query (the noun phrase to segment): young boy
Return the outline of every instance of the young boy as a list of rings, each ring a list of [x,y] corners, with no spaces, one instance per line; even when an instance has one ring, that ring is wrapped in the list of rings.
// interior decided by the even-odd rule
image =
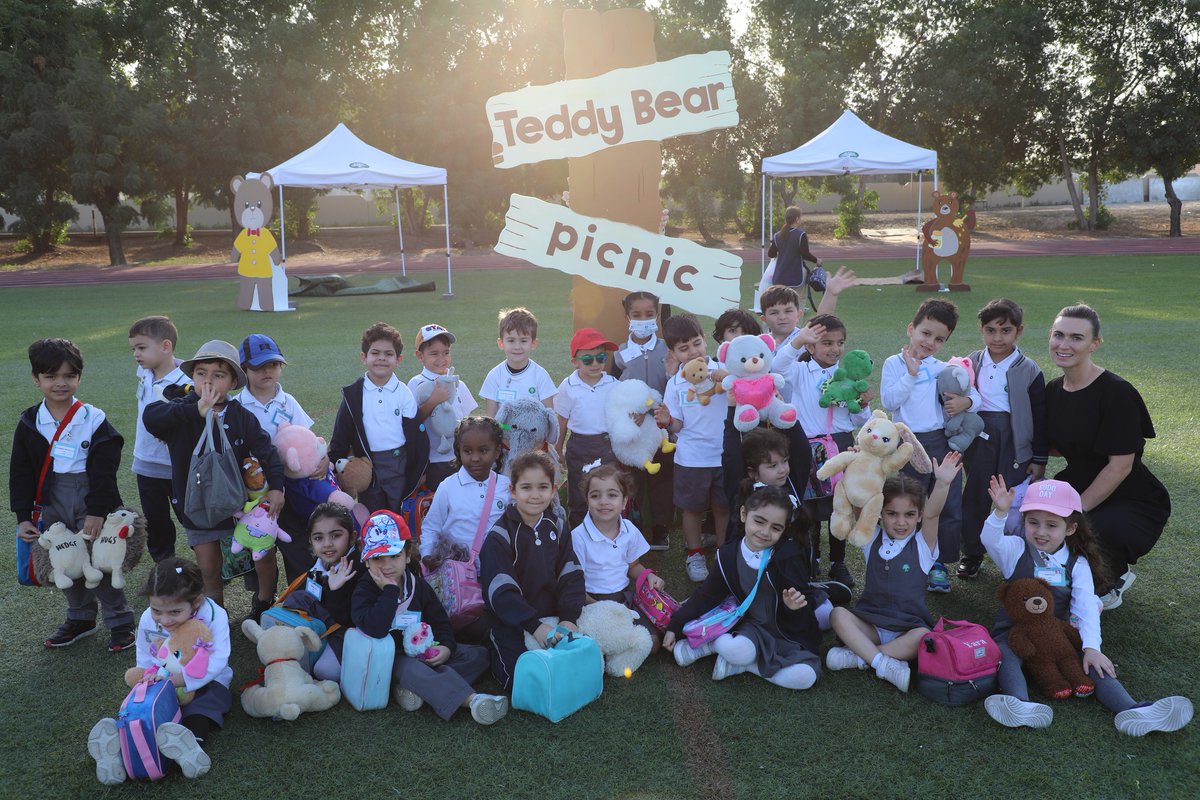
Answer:
[[[486,416],[494,417],[501,403],[525,397],[536,397],[548,407],[553,408],[553,398],[556,392],[554,385],[547,371],[530,358],[530,354],[538,346],[536,317],[526,308],[502,309],[499,315],[499,330],[498,347],[505,353],[505,360],[492,369],[486,377],[480,390],[480,396],[486,400]]]
[[[449,398],[449,392],[444,386],[436,384],[437,377],[448,373],[451,363],[451,347],[456,341],[456,337],[443,326],[436,324],[429,324],[422,327],[417,333],[415,341],[417,359],[422,365],[422,371],[408,381],[408,388],[415,396],[419,387],[428,383],[435,383],[432,393],[418,409],[418,416],[424,419],[440,404]],[[431,446],[428,466],[425,471],[425,486],[434,491],[442,481],[456,471],[454,452],[440,453]],[[465,381],[460,379],[453,402],[456,419],[461,420],[472,413],[478,406]],[[427,432],[431,444],[433,440],[433,432]]]
[[[656,420],[672,434],[679,433],[675,454],[674,502],[682,511],[682,526],[687,544],[686,570],[690,581],[701,583],[707,578],[708,572],[701,545],[701,526],[703,513],[711,508],[718,547],[723,543],[728,519],[728,502],[724,492],[722,468],[722,447],[728,404],[718,399],[703,406],[698,399],[688,401],[687,394],[690,384],[677,372],[670,380],[664,393],[665,403],[655,411]],[[674,359],[681,365],[696,358],[706,358],[713,381],[719,382],[728,374],[707,356],[706,341],[697,319],[687,313],[670,317],[663,325],[663,337]]]
[[[713,338],[718,346],[741,335],[761,335],[762,329],[758,319],[748,311],[740,308],[730,308],[724,312],[716,319],[713,334]]]
[[[245,375],[240,366],[237,348],[228,342],[213,340],[201,345],[193,358],[183,362],[179,368],[193,381],[193,391],[149,404],[144,413],[145,426],[149,432],[166,442],[172,463],[173,502],[203,576],[206,595],[224,607],[221,540],[232,535],[236,523],[232,516],[210,528],[200,527],[183,512],[190,485],[190,463],[193,452],[208,423],[208,412],[216,413],[239,463],[251,455],[258,459],[266,475],[268,490],[264,498],[273,517],[278,517],[283,505],[283,466],[270,440],[262,430],[255,416],[230,398],[231,391],[245,384]],[[273,554],[254,563],[259,588],[252,602],[251,616],[256,619],[273,603],[277,571]]]
[[[952,302],[930,298],[921,304],[907,330],[910,343],[897,354],[889,357],[883,365],[880,386],[880,397],[883,408],[892,413],[893,419],[908,426],[923,446],[930,458],[940,462],[950,450],[944,431],[945,417],[979,407],[980,397],[973,386],[968,396],[952,396],[942,404],[938,400],[937,377],[946,365],[935,357],[952,335],[958,320],[958,309]],[[962,479],[960,471],[951,483],[939,527],[939,550],[942,560],[935,563],[929,574],[929,591],[947,593],[950,587],[944,562],[954,562],[959,559],[962,522]],[[932,475],[918,475],[910,464],[903,470],[928,485],[927,492],[932,490]]]
[[[64,339],[43,339],[28,347],[33,383],[42,393],[44,401],[23,411],[16,424],[10,460],[10,505],[17,518],[17,536],[35,547],[41,532],[57,522],[90,537],[98,536],[107,515],[123,505],[116,482],[124,439],[107,421],[104,411],[75,399],[83,369],[82,354],[72,342]],[[82,577],[63,590],[67,603],[67,620],[44,641],[47,648],[65,647],[96,632],[97,600],[102,608],[104,624],[110,631],[109,652],[120,652],[135,645],[134,618],[123,591],[112,586],[111,575],[105,572],[99,585],[88,590]]]
[[[299,425],[310,429],[314,422],[292,395],[284,391],[279,381],[283,368],[287,363],[277,343],[270,337],[264,334],[251,334],[242,341],[238,350],[247,381],[244,389],[234,398],[256,417],[263,431],[273,440],[275,434],[283,423]]]
[[[418,485],[420,477],[427,467],[429,455],[429,438],[421,429],[417,403],[408,387],[395,376],[394,370],[402,360],[402,340],[398,329],[379,321],[362,334],[360,359],[366,370],[364,376],[342,389],[343,398],[337,413],[328,452],[330,460],[334,462],[348,455],[371,458],[372,468],[372,485],[357,498],[371,511],[384,509],[399,513],[401,503]]]
[[[789,286],[775,285],[765,291],[761,299],[762,311],[761,318],[776,344],[777,349],[790,341],[799,329],[798,324],[803,315],[803,302],[796,290]]]
[[[150,316],[139,320],[131,326],[128,336],[137,366],[138,390],[138,405],[133,464],[142,511],[147,525],[147,548],[155,563],[175,555],[176,530],[171,515],[172,490],[170,457],[165,443],[153,436],[146,430],[143,420],[144,409],[151,403],[162,399],[166,387],[187,384],[187,378],[178,366],[180,362],[174,354],[178,339],[177,328],[167,316]]]
[[[593,328],[583,328],[575,332],[570,342],[571,362],[576,370],[561,382],[553,400],[553,406],[559,418],[560,437],[556,445],[561,461],[567,465],[569,530],[581,524],[587,512],[586,498],[582,486],[585,466],[594,462],[615,463],[616,459],[608,439],[605,410],[608,394],[617,381],[607,370],[608,359],[618,346]]]
[[[970,579],[978,574],[985,552],[980,535],[990,509],[989,482],[993,475],[1003,476],[1006,486],[1017,486],[1028,476],[1037,482],[1044,476],[1048,455],[1045,410],[1045,380],[1039,366],[1020,352],[1016,344],[1023,331],[1023,309],[1013,301],[1002,298],[990,301],[978,313],[985,349],[970,353],[981,403],[978,412],[985,424],[985,435],[976,438],[964,456],[967,473],[963,497],[963,556],[956,571],[959,578]]]

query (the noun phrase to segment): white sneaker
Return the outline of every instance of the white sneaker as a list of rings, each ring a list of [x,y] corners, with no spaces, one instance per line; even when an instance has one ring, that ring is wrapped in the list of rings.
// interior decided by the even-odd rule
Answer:
[[[393,688],[392,694],[394,699],[403,711],[412,712],[419,710],[425,704],[422,698],[410,690],[398,686]]]
[[[686,667],[692,664],[699,659],[714,654],[715,650],[711,642],[703,645],[698,648],[693,648],[686,640],[686,638],[679,638],[676,642],[673,648],[673,653],[676,663],[682,667]]]
[[[748,667],[743,665],[736,665],[730,662],[722,656],[718,655],[715,661],[714,668],[712,674],[712,679],[716,681],[722,680],[730,676],[742,673],[747,671]]]
[[[685,562],[686,570],[689,579],[694,582],[701,583],[705,581],[708,577],[709,572],[705,560],[704,555],[700,553],[695,553],[688,556]]]
[[[509,698],[505,696],[482,694],[476,694],[469,706],[472,718],[481,725],[491,725],[503,718],[509,710]]]
[[[118,785],[124,782],[127,776],[122,757],[117,722],[111,718],[103,718],[95,724],[88,737],[88,752],[96,760],[96,772],[98,780],[105,785]]]
[[[1136,574],[1131,571],[1127,571],[1120,579],[1117,585],[1106,594],[1101,597],[1102,606],[1104,611],[1109,611],[1120,607],[1123,601],[1123,595],[1136,580]]]
[[[885,655],[876,671],[878,677],[892,684],[902,692],[908,692],[910,681],[910,668],[907,663]]]
[[[847,647],[834,646],[827,652],[826,661],[827,668],[832,671],[850,669],[865,670],[868,666],[864,660]]]
[[[197,778],[207,773],[211,766],[211,759],[204,751],[193,733],[183,725],[176,723],[164,723],[158,726],[156,733],[156,741],[162,754],[176,762],[179,766],[184,776],[188,778]]]
[[[984,702],[985,710],[993,720],[1008,727],[1019,727],[1044,728],[1049,727],[1053,720],[1053,709],[1045,704],[1023,701],[1013,696],[1002,694],[995,694],[986,698]]]
[[[1132,708],[1117,714],[1113,722],[1118,731],[1131,736],[1142,736],[1152,732],[1170,732],[1175,731],[1187,725],[1193,717],[1193,705],[1186,697],[1173,696],[1161,699],[1149,705]]]

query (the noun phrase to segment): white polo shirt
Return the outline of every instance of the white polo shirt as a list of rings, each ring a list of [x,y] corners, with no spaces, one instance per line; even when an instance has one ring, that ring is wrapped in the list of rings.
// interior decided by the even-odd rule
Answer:
[[[402,425],[402,417],[416,418],[418,407],[416,401],[408,387],[393,374],[383,387],[377,386],[364,374],[362,409],[363,428],[371,451],[393,450],[404,446],[406,441]]]
[[[976,377],[976,386],[982,400],[981,407],[977,411],[994,411],[1011,412],[1008,392],[1007,371],[1021,354],[1015,347],[1012,353],[997,364],[992,361],[989,352],[985,347],[983,352],[980,367]]]
[[[435,492],[433,500],[422,522],[420,546],[420,553],[423,558],[432,553],[442,537],[448,537],[451,541],[468,549],[472,546],[482,514],[487,492],[487,481],[475,481],[464,468],[460,468],[458,472],[442,481]],[[484,528],[484,537],[500,517],[511,499],[510,478],[498,474],[494,496],[488,511],[488,521]]]
[[[273,440],[278,428],[285,422],[311,429],[314,421],[303,409],[295,398],[283,390],[281,385],[277,385],[275,397],[264,404],[254,397],[248,388],[244,389],[233,398],[257,418],[263,431]]]
[[[789,345],[777,351],[771,370],[784,375],[792,389],[790,401],[797,409],[799,422],[807,436],[815,437],[837,432],[850,432],[864,424],[872,414],[868,407],[854,415],[843,405],[837,404],[833,405],[832,426],[829,408],[821,408],[819,402],[823,385],[832,377],[840,365],[836,363],[829,367],[823,367],[814,359],[802,361],[797,359],[803,352]]]
[[[917,376],[910,375],[901,354],[896,354],[887,358],[883,365],[880,386],[880,398],[883,408],[892,413],[893,421],[905,423],[914,433],[924,433],[945,428],[945,418],[938,395],[937,378],[948,364],[931,355],[921,361]],[[969,393],[972,403],[968,410],[979,411],[982,401],[976,389],[971,387]]]
[[[76,412],[58,440],[51,449],[53,472],[60,474],[77,474],[86,472],[87,459],[92,438],[96,430],[106,419],[105,413],[100,409],[89,404],[84,404]],[[59,424],[47,409],[44,401],[38,407],[36,415],[36,427],[48,443],[52,441]],[[72,397],[72,406],[77,399]]]
[[[605,407],[608,394],[617,381],[611,374],[604,373],[594,386],[586,384],[576,370],[561,382],[554,398],[554,408],[556,413],[567,420],[567,428],[573,433],[584,435],[592,435],[605,433],[607,429],[605,413]]]
[[[678,433],[675,463],[687,467],[720,467],[725,423],[729,406],[725,395],[714,395],[707,406],[701,404],[698,399],[687,401],[687,390],[693,387],[677,372],[668,382],[664,396],[666,405],[673,419],[681,420],[683,427]],[[716,361],[709,359],[708,367],[710,371],[720,368]]]
[[[515,374],[509,369],[506,361],[502,361],[487,374],[480,390],[480,397],[502,403],[518,399],[533,399],[543,401],[554,396],[557,390],[548,372],[531,358],[525,369]]]
[[[618,593],[625,590],[629,583],[628,567],[651,549],[636,525],[622,517],[616,539],[610,539],[596,527],[589,513],[584,518],[583,522],[572,531],[571,539],[574,552],[584,572],[586,592],[593,595]]]
[[[452,402],[457,420],[462,420],[478,407],[478,404],[461,376],[457,386],[457,393]],[[418,386],[436,381],[439,376],[428,369],[424,369],[409,380],[407,385],[415,399]],[[437,452],[436,446],[432,446],[429,459],[431,463],[443,463],[451,461],[456,457],[454,452],[444,453]],[[433,432],[426,430],[432,444],[435,444]]]
[[[143,417],[144,410],[150,403],[164,399],[163,394],[166,386],[187,384],[190,380],[178,367],[180,360],[176,359],[176,367],[161,379],[155,379],[153,371],[142,367],[135,368],[138,380],[137,398],[138,404],[133,463],[131,469],[135,474],[153,478],[171,478],[171,463],[166,443],[149,433],[144,426]]]

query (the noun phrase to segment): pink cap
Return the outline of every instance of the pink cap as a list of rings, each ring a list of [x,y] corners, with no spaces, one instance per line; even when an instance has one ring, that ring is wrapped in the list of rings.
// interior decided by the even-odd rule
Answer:
[[[1062,517],[1067,517],[1074,513],[1083,511],[1080,495],[1068,482],[1050,479],[1031,484],[1026,492],[1020,508],[1022,513],[1034,510],[1044,510]]]

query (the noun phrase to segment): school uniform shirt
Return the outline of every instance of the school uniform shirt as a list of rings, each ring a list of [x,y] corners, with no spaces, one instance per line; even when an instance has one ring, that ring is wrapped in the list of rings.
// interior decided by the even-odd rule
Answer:
[[[920,567],[923,573],[927,574],[937,560],[938,550],[936,544],[932,551],[919,529],[903,539],[893,539],[884,532],[881,526],[877,526],[875,536],[862,547],[865,562],[869,561],[872,555],[876,541],[882,539],[879,548],[879,557],[886,561],[890,561],[901,553],[911,540],[915,537]]]
[[[362,424],[372,451],[395,450],[405,446],[407,440],[401,419],[417,417],[418,405],[411,391],[393,374],[384,386],[377,386],[365,375],[362,387]]]
[[[452,405],[455,412],[456,420],[461,420],[471,414],[478,406],[477,402],[461,376],[457,386],[457,393],[452,399]],[[417,394],[417,388],[425,384],[435,382],[439,376],[428,369],[424,369],[408,381],[408,388],[415,398]],[[454,452],[440,453],[433,445],[434,434],[427,427],[426,432],[431,444],[429,462],[434,463],[445,463],[454,460],[456,456]]]
[[[232,398],[240,403],[258,419],[261,428],[272,440],[281,425],[286,423],[311,429],[314,422],[292,395],[283,390],[282,385],[277,385],[275,397],[264,404],[252,395],[248,387]]]
[[[554,396],[557,391],[548,372],[531,358],[526,367],[518,372],[512,372],[505,360],[489,371],[482,385],[479,393],[481,397],[501,403],[518,399],[536,399],[542,402]]]
[[[829,408],[821,408],[819,404],[822,388],[827,381],[831,379],[839,367],[841,362],[823,368],[815,359],[799,360],[802,351],[788,345],[779,349],[774,356],[772,371],[782,373],[792,389],[790,401],[796,408],[800,425],[810,438],[832,433],[850,432],[866,423],[872,414],[866,406],[860,412],[853,414],[841,403],[833,405],[832,426]]]
[[[915,433],[924,433],[944,429],[946,419],[938,396],[937,378],[947,365],[932,355],[922,359],[916,377],[909,374],[902,355],[897,354],[887,358],[883,365],[880,386],[880,398],[883,408],[891,413],[894,421],[904,423]],[[968,394],[972,402],[967,410],[980,411],[981,399],[976,389],[971,387]]]
[[[184,690],[193,693],[214,680],[228,688],[234,674],[229,664],[231,648],[229,620],[226,610],[206,596],[193,617],[202,622],[209,628],[213,637],[207,672],[201,677],[184,676]],[[143,670],[155,665],[155,660],[151,648],[159,642],[169,638],[170,634],[153,620],[151,609],[147,608],[142,614],[138,622],[136,638],[136,666]]]
[[[420,554],[422,558],[432,555],[439,541],[444,537],[469,550],[473,545],[487,495],[487,480],[477,481],[471,477],[465,468],[460,468],[456,473],[440,483],[421,525]],[[505,475],[496,475],[497,480],[493,499],[487,510],[487,521],[484,528],[485,536],[511,501],[510,486],[512,481]]]
[[[368,636],[379,638],[391,634],[397,641],[398,655],[403,654],[403,628],[418,621],[427,623],[432,628],[435,641],[440,645],[447,647],[452,655],[457,648],[453,630],[445,610],[434,591],[420,575],[408,569],[403,576],[402,585],[388,585],[381,589],[367,573],[357,584],[352,599],[352,619],[355,626]],[[408,603],[402,614],[398,614],[400,607],[407,599]]]
[[[661,393],[665,390],[667,378],[665,363],[669,352],[664,341],[653,334],[648,341],[639,344],[630,336],[624,346],[613,354],[613,376],[620,380],[638,379],[643,381],[652,388]]]
[[[561,382],[553,399],[555,413],[567,420],[567,429],[573,433],[584,435],[595,435],[605,433],[607,429],[605,411],[607,397],[612,388],[617,382],[613,376],[607,373],[603,374],[594,386],[586,384],[576,370]]]
[[[1014,348],[1014,351],[998,363],[992,361],[989,351],[983,350],[976,378],[977,389],[981,397],[981,407],[976,411],[1002,412],[1011,412],[1011,407],[1008,394],[1007,371],[1021,355],[1020,351]]]
[[[146,430],[143,420],[144,409],[151,403],[163,399],[166,386],[185,385],[191,382],[178,366],[182,362],[176,358],[174,369],[162,378],[156,379],[153,371],[142,367],[135,368],[138,381],[137,399],[138,405],[132,472],[145,477],[167,479],[171,478],[171,463],[166,443],[151,434]]]
[[[365,377],[360,377],[342,389],[342,399],[338,407],[328,447],[328,458],[333,462],[350,455],[362,457],[384,449],[371,440],[365,428],[363,410],[367,396],[366,385],[371,382]],[[415,415],[413,416],[395,415],[407,443],[405,450],[405,479],[407,487],[416,487],[420,476],[424,473],[429,460],[430,443]],[[378,486],[378,477],[373,472],[371,486]],[[406,385],[402,390],[411,397]]]
[[[597,528],[589,513],[584,518],[583,522],[572,531],[571,542],[576,557],[584,572],[586,592],[592,595],[611,594],[624,591],[629,583],[628,569],[631,564],[637,561],[649,551],[649,545],[637,527],[627,519],[620,518],[617,536],[611,539]]]
[[[725,422],[729,407],[724,395],[714,395],[707,406],[701,404],[698,399],[687,401],[687,392],[691,385],[677,372],[668,382],[665,403],[673,419],[679,419],[684,426],[678,433],[674,464],[687,467],[720,467],[722,463],[722,450]],[[709,371],[720,368],[716,361],[709,359]]]

